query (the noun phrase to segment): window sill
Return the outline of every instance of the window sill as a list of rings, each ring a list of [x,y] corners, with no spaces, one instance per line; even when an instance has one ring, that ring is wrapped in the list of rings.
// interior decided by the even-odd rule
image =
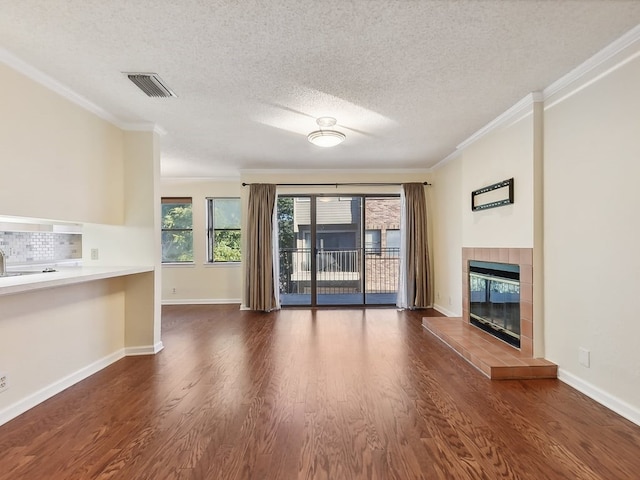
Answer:
[[[242,266],[242,262],[208,262],[204,264],[205,269],[206,268],[239,268]]]
[[[161,267],[180,268],[188,268],[195,267],[195,262],[166,262],[161,264],[163,266]]]

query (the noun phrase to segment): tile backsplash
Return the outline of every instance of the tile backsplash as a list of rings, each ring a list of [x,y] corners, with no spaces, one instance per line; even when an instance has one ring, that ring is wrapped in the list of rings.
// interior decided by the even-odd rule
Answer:
[[[0,231],[0,247],[7,257],[7,264],[43,263],[82,258],[82,234],[72,233],[32,232],[18,232]]]

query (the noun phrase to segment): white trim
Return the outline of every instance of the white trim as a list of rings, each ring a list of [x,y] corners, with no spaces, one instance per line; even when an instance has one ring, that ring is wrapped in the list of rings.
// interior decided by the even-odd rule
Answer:
[[[275,175],[294,174],[298,175],[321,174],[329,174],[341,176],[345,174],[362,174],[364,169],[346,169],[342,170],[328,169],[243,169],[239,169],[241,176],[250,175],[260,175],[271,174]],[[398,169],[386,168],[384,169],[366,169],[366,174],[392,174],[396,175],[409,174],[426,174],[431,173],[431,168],[426,168],[404,169],[400,168]],[[328,181],[325,183],[333,183]]]
[[[104,120],[123,130],[132,131],[152,131],[161,135],[167,133],[164,129],[152,123],[145,122],[137,123],[129,123],[123,122],[115,116],[106,110],[82,96],[67,86],[21,59],[4,48],[0,48],[0,61],[13,69],[61,96],[66,99]]]
[[[241,179],[239,174],[235,175],[223,176],[214,176],[200,177],[186,176],[182,177],[169,175],[161,177],[161,183],[182,183],[187,182],[192,183],[199,182],[203,183],[210,182],[217,182],[221,183],[228,182],[239,183]]]
[[[575,95],[591,85],[606,77],[616,70],[631,62],[640,56],[640,50],[622,60],[599,74],[590,79],[589,79],[578,85],[572,85],[573,89],[569,90],[567,86],[568,91],[563,95],[560,95],[551,101],[545,101],[544,107],[545,111],[552,108],[556,105]],[[548,100],[559,91],[555,91],[544,98]]]
[[[640,426],[640,410],[635,407],[589,383],[559,367],[558,372],[558,379],[575,389],[586,395],[592,399],[639,426]]]
[[[455,151],[431,167],[432,172],[438,169],[451,160],[455,159],[460,151],[507,122],[536,102],[543,102],[575,82],[580,80],[589,73],[633,45],[640,40],[640,25],[638,25],[610,44],[568,73],[547,87],[541,92],[534,92],[528,95],[458,145]],[[620,62],[603,74],[592,80],[589,84],[623,65],[630,59]],[[545,108],[550,107],[545,104]]]
[[[555,94],[577,81],[596,68],[600,66],[624,50],[640,40],[640,25],[638,25],[594,55],[577,67],[544,89],[543,92],[545,100]]]
[[[443,314],[448,317],[459,318],[461,317],[461,315],[451,311],[437,304],[433,304],[433,309]]]
[[[160,341],[155,344],[147,346],[127,347],[125,349],[125,356],[131,356],[152,355],[157,353],[161,351],[164,347],[163,343]]]
[[[169,299],[162,299],[162,305],[205,305],[228,304],[241,304],[241,299],[177,299],[173,300]]]
[[[0,411],[0,425],[1,425],[15,418],[30,409],[77,383],[94,374],[119,360],[125,356],[125,350],[121,349],[96,361],[66,376],[22,399]]]
[[[515,117],[522,114],[528,109],[532,107],[534,103],[543,101],[543,96],[541,92],[532,92],[504,112],[465,140],[456,147],[458,150],[462,150],[486,135],[509,122]]]
[[[435,172],[435,171],[451,161],[457,159],[461,155],[461,151],[459,150],[454,150],[453,152],[437,163],[431,167],[430,166],[430,171],[431,173]]]

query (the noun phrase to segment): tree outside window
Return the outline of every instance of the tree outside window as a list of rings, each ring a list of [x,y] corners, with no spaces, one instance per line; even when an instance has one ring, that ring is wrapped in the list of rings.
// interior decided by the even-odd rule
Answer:
[[[169,263],[193,262],[193,235],[192,202],[192,198],[169,198],[165,197],[161,199],[162,229],[162,263]]]
[[[241,207],[239,198],[207,198],[208,224],[208,260],[211,263],[222,262],[241,262]]]

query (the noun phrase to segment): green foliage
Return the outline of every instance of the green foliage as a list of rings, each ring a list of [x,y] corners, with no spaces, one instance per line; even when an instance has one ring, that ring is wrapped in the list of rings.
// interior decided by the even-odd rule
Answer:
[[[241,259],[241,232],[238,230],[220,230],[214,232],[214,245],[213,258],[214,262],[239,262]]]
[[[162,204],[162,262],[193,262],[193,244],[192,219],[192,207],[191,203],[185,204]]]
[[[278,238],[280,253],[280,292],[286,291],[286,286],[288,283],[288,276],[291,272],[293,268],[293,260],[291,250],[296,247],[296,239],[294,229],[294,197],[278,197],[277,204],[278,234]]]
[[[296,248],[293,218],[293,211],[294,199],[291,197],[278,197],[277,208],[279,243],[279,248]]]

